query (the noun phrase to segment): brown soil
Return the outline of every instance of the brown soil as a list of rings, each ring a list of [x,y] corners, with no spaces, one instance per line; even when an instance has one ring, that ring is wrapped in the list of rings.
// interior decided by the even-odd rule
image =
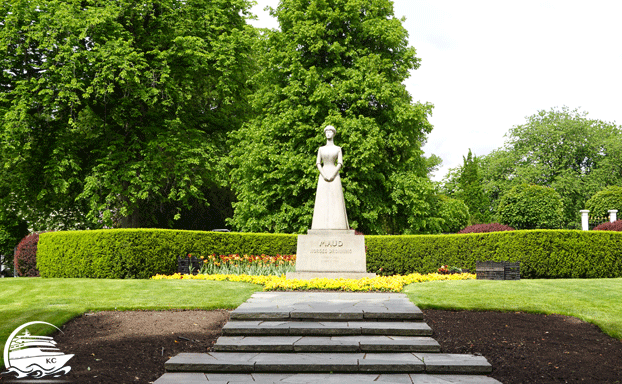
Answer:
[[[424,310],[426,321],[434,330],[434,338],[441,344],[443,352],[481,354],[489,360],[494,368],[491,376],[506,384],[521,383],[622,383],[622,342],[605,335],[595,326],[570,317],[554,315],[546,316],[521,313],[461,312]],[[164,362],[179,352],[204,352],[210,350],[228,316],[228,311],[175,311],[161,312],[136,311],[88,313],[67,323],[54,338],[63,352],[76,354],[69,362],[72,369],[65,379],[73,383],[151,383],[164,373]]]
[[[539,315],[523,313],[512,313],[424,310],[425,320],[434,331],[434,338],[441,344],[443,352],[480,354],[486,357],[493,367],[492,376],[505,384],[542,383],[622,383],[622,341],[612,338],[605,334],[596,326],[573,317],[557,315]]]

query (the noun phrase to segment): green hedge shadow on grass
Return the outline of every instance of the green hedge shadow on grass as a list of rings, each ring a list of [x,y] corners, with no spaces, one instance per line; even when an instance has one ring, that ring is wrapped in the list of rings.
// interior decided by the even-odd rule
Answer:
[[[522,278],[599,278],[622,277],[622,233],[602,231],[551,230],[525,230],[500,232],[447,235],[379,236],[366,236],[367,258],[367,271],[385,275],[436,272],[440,265],[447,264],[465,268],[475,272],[475,261],[520,261]],[[177,257],[190,253],[203,255],[216,254],[251,254],[260,255],[295,254],[297,235],[281,234],[229,233],[150,229],[118,229],[87,231],[41,233],[38,247],[37,264],[42,277],[137,278],[148,278],[156,274],[171,274],[176,272]]]

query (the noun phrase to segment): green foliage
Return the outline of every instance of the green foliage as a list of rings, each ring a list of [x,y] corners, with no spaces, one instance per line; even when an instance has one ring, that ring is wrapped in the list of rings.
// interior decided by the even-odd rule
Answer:
[[[513,187],[525,183],[550,187],[557,191],[563,199],[564,213],[563,226],[569,228],[580,228],[580,210],[584,208],[588,198],[609,185],[622,185],[622,129],[614,124],[588,118],[586,113],[564,107],[560,109],[543,110],[527,118],[526,124],[515,126],[506,134],[507,140],[503,147],[481,158],[481,169],[484,180],[484,188],[495,210],[501,197]]]
[[[609,215],[608,210],[618,210],[618,214],[622,216],[622,187],[618,186],[610,186],[597,193],[586,202],[585,209],[590,210],[589,216],[594,217],[608,217]]]
[[[521,277],[532,278],[581,278],[622,277],[622,233],[597,231],[532,230],[455,235],[366,236],[367,256],[367,270],[375,272],[382,269],[384,275],[437,272],[439,265],[449,264],[475,271],[475,261],[521,261]],[[297,236],[284,234],[227,233],[146,229],[120,229],[112,230],[53,232],[40,234],[37,258],[37,265],[42,277],[139,278],[149,278],[156,274],[171,274],[176,272],[177,257],[191,253],[196,255],[265,254],[274,256],[292,254],[296,251]]]
[[[470,215],[469,214],[469,209],[465,203],[461,200],[451,198],[443,195],[438,195],[439,202],[439,206],[438,210],[440,218],[444,221],[442,225],[442,232],[446,233],[450,232],[454,233],[468,225]]]
[[[45,233],[40,236],[37,264],[42,277],[135,278],[149,278],[157,274],[171,274],[177,271],[177,257],[191,253],[207,255],[214,254],[251,254],[260,255],[293,254],[296,250],[296,235],[277,235],[209,232],[150,229],[117,229],[110,230],[76,231]]]
[[[424,159],[420,147],[432,127],[427,120],[432,108],[430,104],[413,103],[403,83],[410,71],[420,67],[414,48],[408,46],[407,33],[400,20],[394,18],[392,1],[345,0],[323,1],[282,0],[272,14],[278,18],[281,31],[265,31],[256,48],[259,71],[251,81],[256,90],[250,101],[257,116],[231,135],[231,180],[237,199],[231,224],[239,230],[259,232],[302,232],[310,226],[318,175],[314,160],[319,146],[324,145],[323,128],[330,123],[338,129],[335,144],[343,148],[342,184],[351,226],[366,233],[439,232],[440,219],[428,219],[433,206],[434,189],[426,173],[438,165],[438,159]]]
[[[497,215],[501,223],[505,224],[517,229],[556,229],[562,227],[563,219],[563,205],[561,197],[556,191],[551,188],[534,185],[523,184],[515,187],[502,196],[497,209]]]
[[[381,267],[383,275],[435,272],[442,264],[455,265],[475,272],[475,261],[521,261],[521,278],[601,278],[622,277],[622,233],[597,231],[555,230],[530,230],[452,235],[380,236],[366,236],[367,256],[367,270],[377,272]]]
[[[470,221],[472,224],[487,223],[490,219],[490,202],[484,192],[482,184],[482,179],[480,175],[480,169],[479,158],[473,155],[470,148],[467,157],[463,157],[464,162],[458,180],[459,191],[455,193],[455,197],[464,201],[468,208],[470,213]]]
[[[443,179],[440,183],[439,188],[440,192],[448,196],[453,196],[460,192],[460,188],[458,184],[458,179],[462,171],[462,165],[454,168],[449,168],[446,174]]]
[[[144,226],[163,221],[165,226],[178,217],[182,208],[190,204],[205,204],[205,194],[227,179],[220,160],[227,152],[226,133],[240,126],[247,113],[247,78],[252,71],[251,42],[255,33],[244,21],[251,4],[248,0],[199,0],[41,1],[17,0],[4,3],[0,10],[2,25],[0,32],[0,160],[0,203],[36,224],[41,217],[50,217],[70,228],[84,228],[105,225]]]
[[[5,212],[0,214],[0,265],[5,265],[7,271],[12,270],[14,251],[15,248],[22,238],[28,234],[27,223],[19,219],[16,215],[11,212]]]

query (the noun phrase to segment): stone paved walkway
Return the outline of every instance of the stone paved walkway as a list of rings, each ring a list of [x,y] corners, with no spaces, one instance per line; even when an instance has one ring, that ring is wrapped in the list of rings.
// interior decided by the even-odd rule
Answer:
[[[343,384],[372,382],[397,383],[413,383],[499,384],[497,380],[484,376],[493,370],[485,358],[478,356],[440,353],[440,345],[430,337],[433,331],[423,322],[423,313],[402,294],[384,293],[312,292],[258,292],[232,312],[230,320],[223,328],[223,333],[214,346],[214,353],[181,353],[165,363],[166,373],[153,384],[188,383],[335,383]]]

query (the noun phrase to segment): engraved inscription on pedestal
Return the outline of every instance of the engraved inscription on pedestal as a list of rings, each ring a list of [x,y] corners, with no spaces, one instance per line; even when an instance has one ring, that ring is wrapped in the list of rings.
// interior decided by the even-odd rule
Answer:
[[[296,272],[349,272],[366,273],[366,265],[364,237],[355,235],[353,230],[310,230],[308,235],[298,235],[297,253]]]
[[[344,243],[342,239],[338,238],[333,238],[331,239],[325,239],[319,240],[316,248],[311,248],[310,251],[311,254],[318,254],[322,255],[331,254],[350,254],[354,251],[349,247],[344,247]]]

